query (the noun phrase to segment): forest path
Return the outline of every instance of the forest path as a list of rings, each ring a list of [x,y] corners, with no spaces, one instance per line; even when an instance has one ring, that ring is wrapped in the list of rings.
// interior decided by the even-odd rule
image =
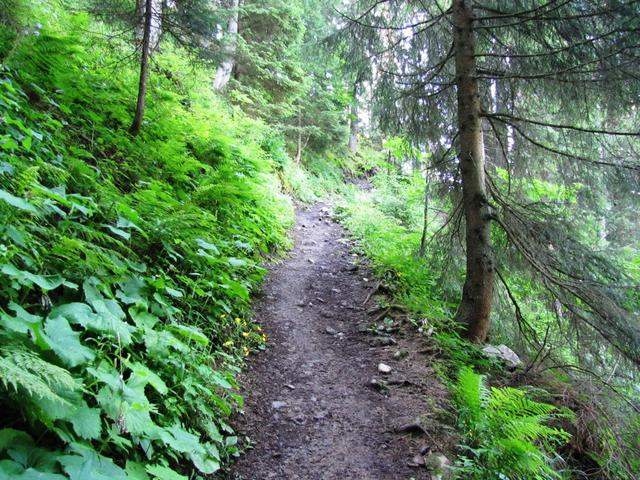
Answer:
[[[248,435],[255,447],[245,452],[227,475],[228,479],[258,480],[335,479],[381,480],[430,479],[430,475],[422,463],[420,454],[440,449],[428,434],[412,435],[397,432],[397,428],[429,415],[446,394],[422,355],[416,352],[421,349],[421,341],[397,331],[393,333],[395,344],[384,346],[385,342],[365,331],[377,314],[369,315],[363,305],[376,283],[360,258],[352,254],[344,230],[329,217],[327,205],[317,204],[311,208],[299,208],[294,232],[295,246],[289,258],[271,270],[256,308],[256,319],[269,337],[267,351],[252,358],[241,380],[246,400],[244,412],[235,422],[240,435]],[[381,373],[378,368],[380,361],[392,367],[391,373]],[[405,359],[394,359],[394,352],[409,352]],[[373,379],[385,386],[379,391],[372,383]]]

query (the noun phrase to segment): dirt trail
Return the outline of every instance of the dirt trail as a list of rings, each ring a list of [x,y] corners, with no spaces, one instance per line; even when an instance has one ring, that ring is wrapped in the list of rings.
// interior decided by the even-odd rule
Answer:
[[[245,414],[237,419],[236,426],[240,435],[248,435],[255,447],[244,454],[226,478],[249,480],[284,479],[288,480],[305,479],[376,480],[431,479],[428,469],[420,465],[420,452],[441,450],[428,431],[419,435],[397,433],[397,427],[415,421],[418,417],[431,414],[445,393],[422,355],[415,353],[422,344],[399,332],[393,333],[398,344],[383,347],[379,339],[365,331],[372,321],[363,304],[375,284],[370,273],[351,252],[343,229],[328,217],[326,205],[319,204],[307,209],[299,209],[295,231],[295,247],[290,257],[271,271],[256,309],[256,317],[269,337],[269,347],[266,352],[253,358],[241,381],[247,399]],[[392,372],[386,375],[378,371],[380,361],[392,367]],[[372,379],[390,384],[381,391],[371,385]],[[397,350],[411,352],[402,360],[392,357]]]

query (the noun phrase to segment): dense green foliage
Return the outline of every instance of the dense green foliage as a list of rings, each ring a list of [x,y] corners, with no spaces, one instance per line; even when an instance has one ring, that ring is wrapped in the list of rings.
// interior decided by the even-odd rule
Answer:
[[[222,459],[236,452],[236,439],[226,419],[243,401],[233,392],[234,378],[244,356],[265,342],[260,330],[248,318],[250,294],[265,272],[258,264],[262,255],[286,246],[285,231],[293,216],[290,202],[279,193],[275,161],[277,137],[267,126],[220,102],[206,90],[208,72],[185,65],[179,50],[168,48],[156,57],[158,74],[152,80],[151,100],[142,136],[134,139],[123,133],[129,120],[136,77],[134,68],[119,66],[116,80],[112,66],[122,51],[80,33],[102,27],[84,16],[59,16],[57,22],[44,26],[37,35],[13,36],[3,29],[0,93],[0,190],[1,240],[0,383],[3,418],[0,433],[0,478],[57,478],[86,479],[87,470],[96,478],[181,478],[169,469],[214,473]]]
[[[164,479],[199,478],[212,474],[240,449],[228,418],[244,405],[235,381],[247,355],[264,347],[266,337],[250,317],[251,296],[266,273],[260,262],[285,250],[293,217],[292,198],[308,203],[333,194],[343,222],[391,295],[378,299],[400,309],[434,353],[435,369],[450,387],[461,444],[455,470],[461,478],[629,478],[640,470],[640,404],[638,398],[640,243],[638,236],[637,85],[632,37],[639,32],[636,2],[548,2],[534,0],[470,2],[477,17],[478,53],[486,159],[487,219],[496,267],[489,342],[511,346],[524,361],[514,372],[466,340],[455,318],[465,280],[465,222],[458,151],[456,75],[447,10],[420,1],[246,0],[234,11],[229,0],[150,1],[155,14],[144,119],[138,136],[128,135],[140,83],[141,2],[132,0],[0,0],[0,407],[0,478],[87,479]],[[234,65],[227,85],[214,94],[211,82],[222,58]],[[356,150],[347,151],[350,121],[360,128]],[[229,39],[226,23],[237,11],[238,34]]]
[[[523,390],[506,387],[488,389],[482,376],[475,373],[470,368],[463,368],[460,372],[453,388],[454,400],[459,410],[459,424],[468,445],[459,460],[458,472],[463,478],[484,480],[510,478],[525,478],[535,480],[561,477],[551,466],[558,457],[557,447],[568,440],[569,435],[561,429],[546,425],[547,423],[562,416],[552,405],[534,401],[528,398]]]

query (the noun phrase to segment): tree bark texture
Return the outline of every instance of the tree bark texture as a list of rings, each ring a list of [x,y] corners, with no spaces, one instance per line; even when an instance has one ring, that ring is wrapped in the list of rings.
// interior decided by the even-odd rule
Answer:
[[[427,169],[425,176],[424,196],[423,217],[423,225],[420,244],[418,255],[421,258],[425,256],[427,243],[428,225],[429,194],[429,178],[430,174]]]
[[[353,94],[353,98],[351,103],[350,112],[350,133],[348,145],[350,152],[354,155],[357,153],[358,149],[359,118],[358,117],[358,80],[354,82]]]
[[[217,69],[213,85],[214,90],[219,91],[223,90],[226,86],[231,78],[232,73],[235,62],[235,58],[237,47],[237,39],[239,19],[239,12],[240,0],[232,0],[231,8],[233,10],[228,22],[228,26],[226,35],[229,37],[224,59],[222,63]]]
[[[490,242],[490,228],[491,216],[486,194],[485,173],[485,157],[483,137],[481,126],[481,109],[478,84],[476,77],[475,46],[472,12],[468,0],[454,0],[453,6],[454,39],[458,112],[459,146],[459,159],[463,190],[463,203],[465,219],[466,251],[466,275],[461,302],[456,314],[456,319],[464,325],[466,335],[472,342],[481,343],[486,340],[490,324],[490,316],[493,296],[495,261]]]
[[[151,46],[151,39],[153,19],[153,0],[145,0],[144,22],[143,37],[141,49],[141,56],[139,80],[137,103],[134,118],[132,124],[129,129],[130,133],[135,136],[139,133],[144,116],[146,91],[149,72],[149,62]]]

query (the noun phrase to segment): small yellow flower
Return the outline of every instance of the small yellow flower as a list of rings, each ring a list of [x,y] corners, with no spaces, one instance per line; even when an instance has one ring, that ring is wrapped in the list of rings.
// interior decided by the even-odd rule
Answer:
[[[264,334],[262,334],[262,341],[265,342],[267,341],[267,336]]]
[[[222,314],[221,313],[220,318],[225,318],[226,316],[226,314]]]
[[[242,323],[242,320],[238,317],[235,318],[235,322],[238,326],[239,325]]]
[[[249,356],[250,352],[250,351],[247,347],[243,347],[244,353],[245,356]]]
[[[229,339],[223,343],[223,346],[229,348],[233,346],[234,345],[233,341]]]
[[[249,332],[242,332],[242,336],[245,337],[245,338],[249,336]]]
[[[262,331],[262,329],[260,325],[257,325],[256,328],[258,331]]]

